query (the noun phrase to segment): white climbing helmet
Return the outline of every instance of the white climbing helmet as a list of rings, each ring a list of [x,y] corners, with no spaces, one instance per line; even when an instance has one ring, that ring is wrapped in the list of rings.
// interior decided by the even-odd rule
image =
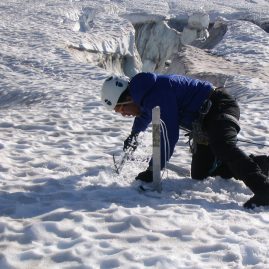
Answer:
[[[101,100],[105,107],[109,109],[109,110],[113,110],[117,104],[118,101],[121,95],[128,87],[129,82],[129,78],[124,76],[120,76],[112,75],[104,81],[101,92]]]

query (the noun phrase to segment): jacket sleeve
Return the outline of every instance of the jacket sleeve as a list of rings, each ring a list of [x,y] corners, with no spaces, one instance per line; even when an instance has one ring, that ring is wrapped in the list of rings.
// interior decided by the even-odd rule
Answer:
[[[145,131],[148,126],[150,123],[152,119],[151,111],[149,110],[143,110],[140,116],[139,117],[135,117],[132,129],[132,132],[137,133],[142,132],[140,131]]]

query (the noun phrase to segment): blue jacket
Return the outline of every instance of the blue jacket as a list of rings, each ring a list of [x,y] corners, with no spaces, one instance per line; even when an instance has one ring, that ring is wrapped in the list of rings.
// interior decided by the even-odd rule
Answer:
[[[139,117],[136,117],[133,124],[132,131],[138,133],[146,130],[152,119],[152,109],[157,106],[160,106],[161,115],[161,119],[165,124],[167,129],[170,149],[167,160],[169,160],[173,152],[179,137],[179,128],[182,127],[191,130],[193,120],[197,118],[202,104],[208,97],[213,87],[211,83],[179,75],[160,75],[153,73],[139,73],[131,79],[129,87],[131,96],[134,102],[135,103],[140,106],[142,113]],[[161,136],[161,167],[163,168],[165,164],[164,139]]]

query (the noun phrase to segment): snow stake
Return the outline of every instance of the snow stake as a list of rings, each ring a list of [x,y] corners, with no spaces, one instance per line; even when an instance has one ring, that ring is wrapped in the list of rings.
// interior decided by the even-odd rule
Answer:
[[[162,190],[161,181],[161,158],[160,143],[161,139],[160,134],[160,107],[157,106],[152,109],[152,145],[153,147],[152,152],[153,172],[153,189],[159,192],[163,191]]]

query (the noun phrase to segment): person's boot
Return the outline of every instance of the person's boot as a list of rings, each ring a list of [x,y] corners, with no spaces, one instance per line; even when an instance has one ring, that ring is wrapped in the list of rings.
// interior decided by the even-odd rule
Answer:
[[[249,174],[247,178],[243,182],[251,189],[254,194],[254,196],[249,199],[244,205],[245,208],[252,209],[256,207],[263,206],[269,206],[269,179],[265,174],[260,172],[257,172],[251,175]]]
[[[138,174],[135,179],[138,180],[140,180],[144,182],[149,183],[153,182],[153,173],[151,167],[148,167],[150,168],[146,168],[148,169]]]
[[[269,206],[269,191],[262,192],[254,194],[254,196],[249,199],[244,205],[245,208],[250,209],[254,209],[255,207],[264,206]]]
[[[269,156],[263,155],[255,155],[251,154],[249,157],[256,163],[257,163],[260,168],[262,171],[262,173],[268,177],[269,175]]]
[[[239,158],[228,164],[230,169],[232,170],[235,178],[243,181],[248,188],[254,193],[254,196],[249,199],[244,205],[245,208],[253,208],[257,206],[269,206],[269,179],[266,172],[267,162],[267,156],[263,158],[255,158],[258,162],[254,161],[254,157],[242,156],[242,158]],[[258,164],[259,161],[260,167]],[[260,161],[263,160],[264,162]]]
[[[252,209],[259,206],[269,206],[269,178],[264,173],[259,172],[255,173],[251,176],[250,175],[246,178],[249,180],[244,180],[244,183],[251,189],[254,194],[244,205],[245,208]]]

